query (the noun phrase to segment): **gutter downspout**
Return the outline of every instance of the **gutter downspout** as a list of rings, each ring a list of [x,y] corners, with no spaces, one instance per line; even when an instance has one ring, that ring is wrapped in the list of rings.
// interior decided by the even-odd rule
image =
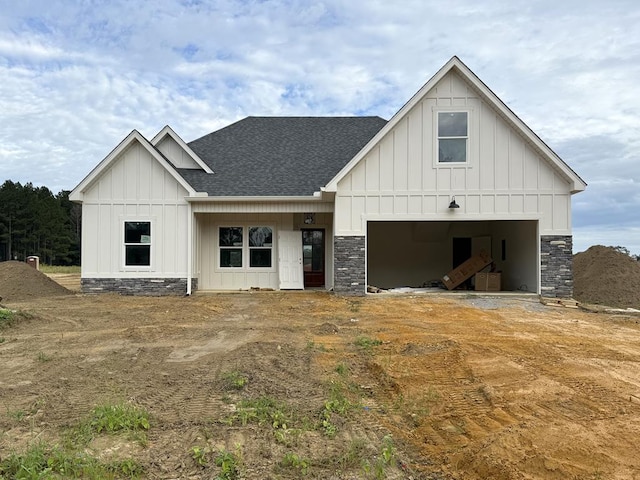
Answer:
[[[186,295],[189,296],[192,294],[192,279],[193,245],[192,246],[193,238],[193,222],[192,203],[187,201],[188,205],[188,217],[187,232],[188,236],[187,243],[187,276]]]

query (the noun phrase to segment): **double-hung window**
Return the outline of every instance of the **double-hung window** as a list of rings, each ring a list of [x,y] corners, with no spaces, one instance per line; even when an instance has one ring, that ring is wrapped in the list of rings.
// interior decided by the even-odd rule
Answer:
[[[438,155],[438,163],[466,163],[468,160],[469,148],[468,150],[469,136],[469,123],[468,112],[462,111],[439,111],[437,117]]]
[[[249,227],[249,266],[252,268],[270,268],[272,265],[273,232],[271,227],[262,226],[260,227]]]
[[[151,222],[147,221],[124,221],[124,233],[125,267],[149,267],[151,263]]]
[[[229,268],[236,267],[234,268],[243,267],[243,249],[244,245],[243,238],[244,227],[220,227],[219,230],[220,267]]]
[[[218,246],[219,250],[219,268],[271,268],[273,264],[273,231],[272,227],[266,226],[222,226],[218,228],[219,240]]]

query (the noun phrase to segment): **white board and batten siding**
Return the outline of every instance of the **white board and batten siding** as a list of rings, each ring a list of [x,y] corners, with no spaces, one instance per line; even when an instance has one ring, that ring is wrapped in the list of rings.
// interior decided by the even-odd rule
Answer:
[[[187,274],[187,251],[188,205],[184,198],[188,193],[150,153],[137,142],[132,142],[83,193],[82,265],[82,277],[87,278],[117,278],[146,277],[185,278]],[[151,267],[140,267],[136,269],[124,266],[124,221],[151,221]]]
[[[528,219],[540,221],[540,234],[571,234],[570,184],[538,150],[468,83],[454,71],[450,71],[401,119],[337,185],[335,216],[336,235],[365,235],[367,220],[504,220]],[[457,109],[469,112],[469,157],[466,164],[438,164],[436,160],[437,138],[436,125],[437,111]],[[447,208],[453,195],[460,206],[455,212]]]
[[[199,289],[206,290],[240,290],[252,288],[268,288],[279,289],[277,235],[280,230],[292,231],[293,227],[293,215],[289,213],[261,214],[254,213],[243,215],[235,213],[222,213],[217,215],[205,214],[196,214],[199,267]],[[261,226],[271,227],[273,232],[272,257],[272,265],[268,268],[251,268],[247,267],[246,248],[243,254],[243,267],[235,268],[220,268],[219,263],[219,227],[242,227],[246,229],[250,227]]]
[[[174,139],[169,136],[165,136],[155,147],[166,157],[171,160],[172,164],[177,168],[194,169],[199,169],[201,168],[194,160]]]

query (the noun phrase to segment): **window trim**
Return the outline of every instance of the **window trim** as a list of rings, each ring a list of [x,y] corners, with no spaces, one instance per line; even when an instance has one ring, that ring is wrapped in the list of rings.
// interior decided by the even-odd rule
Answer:
[[[467,106],[440,106],[432,108],[433,116],[433,165],[438,168],[471,168],[475,161],[476,154],[475,150],[479,133],[477,127],[474,116],[474,108]],[[467,133],[466,137],[439,137],[439,113],[467,113]],[[445,139],[466,138],[466,161],[462,162],[440,162],[439,155],[439,147],[441,138]]]
[[[121,234],[120,238],[122,243],[121,252],[122,256],[121,263],[123,271],[153,271],[154,237],[154,230],[155,232],[154,220],[149,218],[132,217],[130,218],[121,218],[120,224],[121,226]],[[149,223],[149,231],[150,243],[126,243],[126,223]],[[127,265],[127,247],[135,245],[149,245],[149,265]]]
[[[275,225],[268,222],[264,223],[258,222],[243,222],[233,223],[218,224],[215,225],[215,234],[214,243],[216,252],[215,255],[215,271],[220,273],[243,272],[251,273],[252,272],[275,272],[277,260],[276,252],[276,237],[277,231]],[[231,267],[221,266],[221,262],[220,253],[222,249],[235,248],[233,247],[224,247],[220,246],[220,228],[242,228],[242,265],[238,267]],[[272,238],[271,247],[250,247],[249,234],[250,228],[267,227],[271,229]],[[254,267],[250,266],[251,258],[251,250],[270,250],[271,254],[271,267]]]

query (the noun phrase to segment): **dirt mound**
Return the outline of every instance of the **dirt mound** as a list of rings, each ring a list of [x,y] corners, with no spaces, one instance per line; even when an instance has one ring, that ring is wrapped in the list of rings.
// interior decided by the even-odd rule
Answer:
[[[3,302],[27,300],[33,298],[50,296],[67,295],[72,293],[39,271],[36,270],[25,263],[16,261],[7,261],[5,262],[0,262],[0,296]]]
[[[591,246],[587,251],[576,254],[573,261],[574,277],[574,298],[580,302],[624,308],[640,308],[640,262],[621,252],[612,247],[599,246]]]

